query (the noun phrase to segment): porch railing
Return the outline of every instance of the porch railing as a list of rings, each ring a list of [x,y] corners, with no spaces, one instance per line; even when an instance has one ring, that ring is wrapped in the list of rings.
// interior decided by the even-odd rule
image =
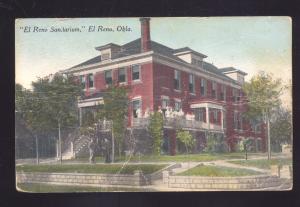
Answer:
[[[221,125],[211,124],[213,123],[207,124],[209,123],[193,120],[189,120],[181,118],[164,118],[164,125],[165,127],[176,128],[196,129],[203,129],[207,130],[208,129],[217,131],[221,131],[223,130]],[[149,125],[150,121],[150,119],[148,118],[133,118],[132,125],[134,127],[146,127]]]

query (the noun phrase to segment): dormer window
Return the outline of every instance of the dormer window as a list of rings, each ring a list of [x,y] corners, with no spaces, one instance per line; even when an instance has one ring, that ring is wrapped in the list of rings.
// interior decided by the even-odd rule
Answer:
[[[106,53],[102,54],[101,58],[102,60],[106,60],[110,59],[110,54],[109,53]]]

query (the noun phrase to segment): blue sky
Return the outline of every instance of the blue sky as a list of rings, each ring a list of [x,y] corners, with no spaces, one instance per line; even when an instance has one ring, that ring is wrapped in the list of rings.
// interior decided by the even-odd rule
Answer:
[[[205,60],[219,67],[223,67],[232,66],[240,69],[248,73],[247,79],[261,70],[273,73],[275,77],[280,77],[286,82],[292,79],[292,61],[291,57],[292,43],[292,20],[288,17],[218,17],[196,18],[187,17],[183,18],[151,18],[151,39],[172,48],[178,48],[187,46],[208,56]],[[95,47],[106,44],[111,42],[119,44],[123,44],[140,37],[140,23],[138,18],[84,18],[54,19],[22,19],[16,20],[16,82],[22,84],[25,88],[30,88],[31,82],[37,78],[53,73],[59,70],[68,68],[95,56],[99,55]],[[37,26],[41,28],[62,27],[83,27],[87,28],[92,25],[115,28],[120,25],[129,27],[133,30],[130,32],[89,32],[85,29],[78,33],[66,32],[32,32],[24,33],[20,27],[29,26]],[[290,100],[290,95],[286,96]]]

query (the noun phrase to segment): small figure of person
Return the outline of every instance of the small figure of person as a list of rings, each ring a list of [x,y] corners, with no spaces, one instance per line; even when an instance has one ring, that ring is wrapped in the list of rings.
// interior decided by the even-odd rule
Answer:
[[[109,140],[106,138],[104,138],[104,149],[105,163],[111,163],[110,147]]]
[[[91,138],[89,143],[88,146],[90,155],[89,157],[89,161],[90,163],[94,163],[95,161],[95,147],[96,145],[93,138]]]

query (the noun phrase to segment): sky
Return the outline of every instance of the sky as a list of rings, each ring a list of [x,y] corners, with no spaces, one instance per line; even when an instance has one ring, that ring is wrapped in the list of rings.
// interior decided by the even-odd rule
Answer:
[[[151,18],[150,24],[151,32],[151,39],[172,48],[190,47],[192,49],[208,56],[205,60],[219,67],[227,67],[232,66],[248,73],[245,80],[248,80],[260,71],[265,71],[273,74],[275,78],[281,78],[285,84],[291,83],[292,77],[292,20],[288,17],[186,17],[182,18]],[[140,23],[138,18],[67,18],[61,19],[55,18],[29,19],[17,19],[15,23],[16,30],[15,34],[16,50],[16,83],[20,83],[26,88],[31,88],[31,82],[41,77],[66,69],[99,55],[99,51],[94,48],[109,43],[124,44],[140,37]],[[51,28],[79,28],[82,32],[51,32]],[[291,91],[287,91],[282,97],[284,104],[291,109]],[[107,28],[112,28],[114,32],[103,31],[91,32],[87,30],[92,26]],[[118,26],[130,28],[130,31],[117,31]]]

